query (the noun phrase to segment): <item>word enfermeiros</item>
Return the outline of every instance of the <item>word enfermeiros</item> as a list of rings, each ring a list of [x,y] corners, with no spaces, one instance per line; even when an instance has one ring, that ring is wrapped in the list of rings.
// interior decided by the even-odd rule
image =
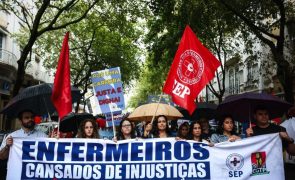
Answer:
[[[32,141],[23,141],[23,153],[22,158],[23,162],[22,171],[22,179],[48,179],[56,178],[85,179],[133,179],[137,178],[142,179],[158,178],[173,179],[210,179],[210,173],[209,152],[206,148],[207,145],[200,143],[195,143],[183,141],[172,143],[168,141],[148,142],[137,142],[116,144],[111,142],[106,144],[87,142],[54,142]]]

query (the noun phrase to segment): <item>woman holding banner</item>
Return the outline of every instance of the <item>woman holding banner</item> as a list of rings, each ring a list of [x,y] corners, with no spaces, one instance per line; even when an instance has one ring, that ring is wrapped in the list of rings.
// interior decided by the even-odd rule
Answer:
[[[154,119],[152,127],[151,124],[152,123],[148,123],[145,128],[143,136],[143,138],[164,138],[171,137],[168,125],[168,120],[166,116],[164,115],[158,115],[155,120]]]
[[[132,139],[136,138],[135,134],[135,130],[133,125],[129,120],[125,119],[121,121],[119,127],[119,131],[118,129],[117,135],[114,139],[114,141],[130,139]]]
[[[159,117],[158,115],[153,123],[153,129],[154,127],[153,136],[155,138],[164,138],[171,137],[170,131],[168,125],[168,120],[166,116],[164,115],[159,115]]]
[[[241,139],[236,133],[235,128],[234,121],[231,115],[224,115],[219,122],[217,130],[217,133],[213,134],[211,137],[211,142],[214,143],[218,143],[222,142],[227,141],[233,142],[239,139]]]
[[[80,125],[77,137],[80,138],[99,138],[99,135],[97,125],[95,121],[96,120],[90,119],[86,119],[82,121]]]
[[[203,142],[204,143],[209,144],[209,142],[207,140],[203,139],[202,134],[202,129],[201,124],[197,121],[195,121],[191,123],[190,128],[189,135],[189,139],[192,140],[199,142]]]

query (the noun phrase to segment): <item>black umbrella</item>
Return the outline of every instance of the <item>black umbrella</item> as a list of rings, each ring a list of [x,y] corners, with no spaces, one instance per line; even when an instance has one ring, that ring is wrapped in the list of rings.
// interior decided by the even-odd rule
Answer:
[[[198,120],[202,118],[204,118],[209,119],[207,120],[214,119],[216,117],[216,113],[217,105],[212,103],[201,102],[196,104],[197,106],[197,107],[193,113],[192,116],[192,120]]]
[[[5,114],[9,117],[7,118],[12,118],[16,117],[18,113],[22,111],[27,109],[31,110],[38,115],[49,114],[53,113],[55,110],[53,103],[51,101],[51,97],[53,84],[51,83],[44,83],[37,85],[28,87],[24,89],[16,96],[12,99],[10,101],[2,110],[1,113]],[[71,88],[72,96],[72,100],[73,102],[77,102],[81,97],[80,90],[77,88],[73,87]]]
[[[77,132],[78,129],[81,122],[86,119],[91,119],[95,120],[95,118],[92,114],[86,113],[70,113],[70,114],[66,116],[61,120],[60,125],[60,131],[65,132]]]
[[[251,122],[251,119],[253,116],[254,111],[256,107],[263,107],[267,109],[269,113],[269,118],[271,119],[275,118],[280,117],[291,107],[292,107],[292,104],[282,100],[279,98],[275,96],[264,93],[244,93],[242,94],[234,95],[226,97],[222,103],[220,103],[217,109],[219,115],[225,114],[229,114],[233,116],[234,120],[236,120],[242,122],[247,122],[247,121]]]
[[[191,120],[191,116],[187,110],[183,108],[178,106],[178,107],[175,108],[183,115],[183,118],[180,119],[184,119]]]
[[[201,102],[197,103],[196,104],[197,108],[194,111],[192,115],[190,115],[188,111],[186,109],[179,107],[176,108],[182,113],[184,117],[183,119],[196,120],[200,120],[198,119],[204,118],[209,119],[207,120],[214,119],[216,117],[216,113],[217,105],[212,103]]]

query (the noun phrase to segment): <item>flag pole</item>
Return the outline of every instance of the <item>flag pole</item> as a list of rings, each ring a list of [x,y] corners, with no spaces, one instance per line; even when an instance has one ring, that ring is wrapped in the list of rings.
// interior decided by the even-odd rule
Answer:
[[[113,108],[109,103],[109,106],[111,115],[113,130],[113,134],[115,138],[116,136],[116,130],[114,120],[113,112]]]
[[[111,109],[111,116],[112,120],[113,132],[115,138],[116,136],[116,130],[114,122],[113,113]]]
[[[156,114],[158,110],[159,105],[163,95],[163,92],[161,92],[159,99],[157,104],[156,109],[152,118],[151,123],[152,125],[155,118]]]
[[[163,95],[163,92],[161,91],[160,97],[157,103],[156,109],[153,116],[151,122],[151,124],[152,126],[157,112],[158,110],[159,105]],[[147,124],[145,124],[145,128],[143,129],[145,129]],[[147,135],[148,136],[150,132],[148,132]]]
[[[58,124],[57,135],[57,139],[59,139],[60,135],[59,137],[60,131],[60,116],[58,119]]]

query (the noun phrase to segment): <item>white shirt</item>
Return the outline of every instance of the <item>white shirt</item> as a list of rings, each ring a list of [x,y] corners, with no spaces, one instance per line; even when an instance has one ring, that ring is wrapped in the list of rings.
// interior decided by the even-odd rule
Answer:
[[[280,123],[281,126],[285,127],[288,134],[291,138],[295,139],[295,117],[293,117],[289,119],[284,121],[281,125]]]
[[[6,139],[10,136],[14,138],[15,137],[48,137],[44,132],[37,130],[33,129],[35,130],[29,131],[27,134],[22,128],[18,130],[13,132],[7,136],[6,137],[2,142],[0,149],[0,152],[6,145]]]
[[[295,117],[293,117],[289,119],[284,121],[281,125],[280,123],[281,126],[285,127],[287,132],[289,136],[290,137],[294,139],[295,139]],[[286,151],[285,158],[285,162],[295,164],[295,156],[293,156],[289,155]]]

